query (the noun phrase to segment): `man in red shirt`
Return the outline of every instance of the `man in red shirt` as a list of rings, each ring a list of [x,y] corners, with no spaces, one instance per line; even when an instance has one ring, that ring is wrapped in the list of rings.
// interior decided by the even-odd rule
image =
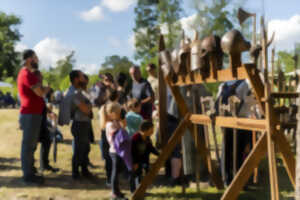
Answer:
[[[24,65],[19,72],[17,80],[19,94],[21,103],[20,114],[20,126],[23,133],[21,152],[21,162],[23,174],[23,178],[26,183],[36,183],[40,184],[44,182],[43,177],[36,175],[36,169],[34,166],[34,152],[35,152],[39,136],[41,126],[42,114],[44,106],[44,102],[42,97],[48,92],[49,88],[43,87],[37,76],[33,72],[38,69],[38,58],[33,50],[26,50],[23,54]]]

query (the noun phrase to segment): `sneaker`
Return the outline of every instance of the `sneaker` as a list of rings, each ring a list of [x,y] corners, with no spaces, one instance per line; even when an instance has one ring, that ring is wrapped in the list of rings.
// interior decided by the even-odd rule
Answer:
[[[44,183],[44,179],[43,176],[33,175],[34,176],[25,177],[23,178],[25,183],[30,184],[38,184],[40,185]]]
[[[46,170],[44,171],[50,171],[55,173],[59,171],[59,170],[60,169],[56,168],[53,167],[49,165],[45,167],[42,167],[41,169],[42,171]]]

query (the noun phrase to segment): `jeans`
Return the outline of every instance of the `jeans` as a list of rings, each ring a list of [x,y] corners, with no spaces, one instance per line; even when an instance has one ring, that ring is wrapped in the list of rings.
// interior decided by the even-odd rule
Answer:
[[[23,132],[22,144],[21,149],[21,164],[23,173],[23,177],[26,178],[34,175],[35,172],[34,167],[34,153],[36,149],[39,137],[41,125],[42,115],[34,114],[21,114],[20,117],[19,121],[20,123],[20,127]]]
[[[90,125],[89,127],[89,122],[82,122],[74,121],[72,124],[71,131],[74,138],[74,150],[72,160],[72,174],[78,174],[79,172],[79,167],[81,167],[82,172],[88,171],[87,167],[89,162],[88,155],[90,148],[89,131]]]
[[[111,181],[112,193],[115,195],[119,196],[121,194],[119,186],[119,175],[121,171],[121,163],[122,161],[120,157],[115,153],[110,153],[110,155],[112,162],[112,168]]]
[[[109,145],[106,136],[104,129],[103,131],[102,129],[101,134],[101,140],[99,141],[100,151],[101,149],[102,159],[106,160],[105,161],[105,167],[107,179],[107,182],[110,183],[111,181],[112,166],[112,162],[111,158],[109,154]]]

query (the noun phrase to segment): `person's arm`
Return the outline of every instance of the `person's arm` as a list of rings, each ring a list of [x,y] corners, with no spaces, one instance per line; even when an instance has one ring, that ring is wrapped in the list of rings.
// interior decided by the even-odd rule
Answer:
[[[147,97],[148,98],[143,99],[141,102],[142,104],[149,103],[153,103],[154,101],[154,95],[153,91],[149,82],[147,82],[145,86],[145,93]]]
[[[77,95],[76,93],[74,100],[75,105],[79,108],[80,111],[87,115],[90,115],[92,109],[91,105],[89,105],[85,103],[77,96]]]
[[[40,83],[38,83],[32,86],[31,87],[32,91],[38,96],[43,97],[50,91],[50,87],[46,87],[42,86],[42,84]]]
[[[147,138],[149,139],[149,151],[155,155],[158,156],[159,154],[158,150],[154,147],[150,139],[151,138]]]

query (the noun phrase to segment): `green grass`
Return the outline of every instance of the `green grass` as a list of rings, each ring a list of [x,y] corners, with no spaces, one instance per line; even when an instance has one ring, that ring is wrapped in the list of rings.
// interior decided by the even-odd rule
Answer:
[[[71,199],[80,200],[94,200],[98,199],[102,200],[109,199],[111,191],[105,185],[105,181],[104,166],[100,156],[100,152],[98,144],[91,144],[90,161],[99,167],[91,170],[98,178],[92,182],[87,181],[75,182],[71,179],[71,159],[72,153],[71,142],[72,138],[69,127],[61,127],[66,142],[58,145],[58,159],[57,163],[53,163],[52,152],[50,154],[50,163],[56,167],[58,167],[62,170],[57,174],[45,173],[46,182],[44,186],[40,187],[34,186],[28,186],[23,183],[21,179],[20,151],[22,135],[18,127],[18,110],[0,110],[0,136],[1,140],[0,151],[0,200],[24,200],[48,200],[51,198],[55,200],[67,200]],[[207,187],[207,184],[201,184],[200,192],[196,191],[195,184],[191,184],[186,190],[186,192],[183,196],[181,187],[162,187],[161,176],[155,182],[147,191],[146,199],[149,200],[178,200],[194,199],[209,200],[220,199],[224,191],[219,191],[213,187]],[[269,177],[267,161],[266,159],[260,164],[259,185],[249,187],[249,190],[240,194],[239,199],[245,200],[263,200],[270,199]],[[289,200],[293,199],[293,189],[280,159],[278,159],[278,173],[281,195],[281,199]],[[94,129],[96,140],[100,139],[97,115],[95,112]],[[121,188],[130,196],[128,189],[128,182],[125,180],[121,180]],[[39,146],[35,155],[36,161],[35,165],[39,167]],[[221,144],[221,134],[218,130],[218,144]]]

